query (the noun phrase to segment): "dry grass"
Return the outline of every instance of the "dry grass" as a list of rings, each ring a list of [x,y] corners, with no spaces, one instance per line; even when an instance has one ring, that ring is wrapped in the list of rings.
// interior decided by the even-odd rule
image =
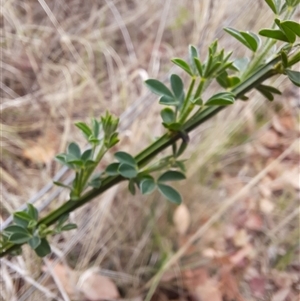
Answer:
[[[121,117],[122,139],[119,148],[135,154],[162,132],[155,96],[148,95],[142,81],[149,77],[166,79],[171,65],[169,61],[171,57],[182,57],[186,55],[188,43],[198,45],[203,56],[209,42],[218,37],[222,45],[244,56],[244,49],[238,48],[232,39],[224,39],[222,27],[227,26],[248,29],[258,29],[270,16],[260,0],[256,2],[230,1],[181,1],[175,4],[170,0],[162,2],[157,0],[139,1],[134,0],[118,1],[41,0],[27,1],[7,0],[2,3],[3,25],[1,68],[1,155],[2,200],[1,213],[3,221],[12,212],[31,198],[46,212],[58,206],[66,200],[67,193],[48,184],[48,189],[36,194],[59,171],[60,166],[52,160],[55,153],[63,151],[70,141],[84,142],[72,124],[77,121],[87,121],[93,116],[98,116],[107,109]],[[84,270],[89,267],[101,267],[102,273],[111,277],[126,298],[146,294],[150,286],[154,291],[159,285],[159,275],[173,263],[179,268],[200,266],[208,261],[199,255],[207,245],[195,242],[202,236],[209,235],[213,224],[220,228],[230,222],[232,205],[238,206],[242,189],[256,189],[261,175],[267,172],[265,162],[258,166],[252,166],[248,159],[247,146],[257,139],[257,129],[270,126],[268,122],[278,106],[290,115],[294,106],[279,101],[266,107],[264,99],[256,94],[252,94],[252,101],[245,103],[239,103],[193,133],[188,165],[188,182],[178,186],[192,214],[189,242],[179,242],[171,219],[174,208],[156,194],[150,197],[130,196],[123,185],[114,188],[71,215],[71,219],[78,224],[79,230],[52,239],[53,253],[57,261],[67,261],[75,270]],[[46,300],[68,300],[59,286],[51,291],[45,284],[46,273],[41,273],[43,261],[38,259],[25,246],[23,255],[10,261],[4,259],[1,264],[1,292],[3,300]],[[270,237],[282,232],[276,239],[276,244],[281,244],[283,237],[290,233],[290,227],[295,228],[296,195],[290,194],[289,206],[278,208],[270,218],[272,224],[281,221],[276,229],[268,228]],[[219,171],[234,178],[242,179],[241,190],[237,188],[231,196],[216,175]],[[288,91],[292,89],[290,85],[278,78],[276,84]],[[248,135],[247,143],[236,138],[236,133]],[[186,255],[186,249],[196,243],[195,251]],[[297,136],[293,135],[287,139],[286,145],[295,141]],[[64,172],[61,178],[66,179],[69,173]],[[113,157],[107,156],[107,163]],[[298,118],[292,113],[293,120]],[[180,70],[173,68],[172,72]]]

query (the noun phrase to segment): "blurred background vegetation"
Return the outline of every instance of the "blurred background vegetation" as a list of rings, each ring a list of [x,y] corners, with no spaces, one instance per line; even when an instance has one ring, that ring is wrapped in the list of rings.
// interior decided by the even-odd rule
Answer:
[[[275,78],[270,82],[284,93],[271,103],[252,91],[249,102],[238,102],[192,133],[190,150],[187,155],[187,180],[177,187],[184,199],[184,206],[180,210],[155,194],[147,197],[139,195],[131,196],[122,183],[71,215],[71,220],[78,224],[79,229],[56,237],[51,241],[53,249],[52,261],[38,259],[26,246],[21,257],[1,260],[1,299],[9,300],[91,300],[76,283],[84,271],[93,268],[116,285],[122,300],[143,300],[149,288],[149,281],[166,262],[181,248],[186,249],[155,287],[156,293],[151,300],[250,300],[294,301],[299,293],[299,230],[299,175],[298,171],[299,149],[299,91],[283,78]],[[53,159],[56,154],[64,151],[68,143],[83,140],[73,124],[78,121],[89,121],[91,117],[98,117],[107,110],[121,117],[121,141],[115,150],[124,150],[134,155],[162,133],[157,99],[147,91],[143,81],[150,77],[166,81],[170,71],[181,74],[170,62],[171,57],[186,57],[189,43],[196,45],[202,57],[206,54],[207,47],[215,38],[228,51],[234,50],[233,58],[249,56],[250,52],[221,30],[225,26],[254,31],[271,25],[273,15],[263,1],[219,0],[198,1],[118,0],[3,0],[2,4],[1,71],[1,217],[2,221],[32,197],[37,197],[37,205],[43,205],[51,197],[43,212],[51,211],[67,199],[67,191],[61,191],[54,187],[46,193],[37,194],[61,168]],[[59,274],[52,263],[66,271],[67,267],[76,275],[73,286]],[[103,169],[113,159],[110,153],[98,169]],[[210,299],[206,291],[213,288],[215,295]],[[216,92],[219,88],[216,84],[206,95]]]

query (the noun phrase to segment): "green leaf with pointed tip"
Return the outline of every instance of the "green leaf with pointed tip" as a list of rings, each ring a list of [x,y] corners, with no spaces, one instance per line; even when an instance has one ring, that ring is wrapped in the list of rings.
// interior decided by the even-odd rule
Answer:
[[[282,51],[281,54],[281,56],[283,67],[286,67],[284,68],[288,67],[288,57],[286,53],[287,52]]]
[[[53,184],[57,186],[66,188],[72,190],[72,187],[65,184],[61,182],[57,181],[53,181]]]
[[[276,6],[274,1],[272,0],[265,0],[265,1],[267,4],[275,14],[278,14],[278,10]]]
[[[41,242],[41,238],[38,236],[33,236],[28,242],[28,243],[32,249],[36,249],[40,244]]]
[[[286,42],[289,42],[288,38],[286,36],[281,30],[271,29],[263,29],[259,31],[259,33],[262,37],[263,36],[274,39],[279,40]]]
[[[299,38],[300,36],[300,24],[296,22],[289,20],[285,21],[283,21],[282,20],[281,25],[283,28],[287,28],[294,32]]]
[[[132,195],[135,195],[136,191],[135,184],[135,182],[132,178],[128,183],[128,189]]]
[[[161,112],[160,114],[164,123],[167,124],[173,123],[175,120],[175,112],[170,108],[164,108]]]
[[[171,98],[173,98],[173,95],[171,91],[161,82],[155,79],[149,79],[145,81],[145,82],[148,88],[154,93],[158,95],[163,96],[161,95],[167,96]]]
[[[29,216],[34,220],[38,220],[38,211],[31,203],[27,203],[27,210],[26,210]]]
[[[114,153],[114,157],[121,163],[124,163],[128,165],[130,165],[134,167],[136,167],[136,162],[134,158],[128,153],[121,151]]]
[[[79,122],[75,123],[75,126],[79,128],[82,131],[86,138],[90,137],[92,135],[92,131],[88,125],[86,123],[82,122]]]
[[[260,86],[256,87],[256,89],[264,96],[269,100],[272,101],[274,100],[274,97],[272,93],[267,90],[266,90],[262,88],[261,89]]]
[[[197,60],[199,55],[196,47],[192,45],[189,45],[189,56],[190,64],[192,68],[193,73],[196,74],[197,72],[197,67],[195,63],[195,60],[193,59],[197,58]]]
[[[146,176],[148,177],[143,178],[140,183],[139,185],[141,193],[144,195],[146,195],[150,194],[155,190],[156,186],[156,184],[154,180],[151,176]]]
[[[279,19],[275,19],[275,22],[277,25],[284,33],[288,39],[290,43],[294,43],[296,39],[296,35],[293,30],[292,30],[287,26],[286,25],[286,24],[281,22]]]
[[[101,184],[102,182],[100,178],[96,178],[92,179],[92,180],[88,182],[88,185],[92,187],[97,189],[101,187]]]
[[[130,178],[135,178],[137,176],[138,172],[135,166],[129,165],[125,163],[121,163],[123,164],[120,164],[118,171],[119,174],[125,178],[132,179]]]
[[[181,123],[175,122],[174,123],[170,123],[170,124],[163,123],[163,126],[168,129],[172,131],[179,131],[181,129],[182,125]]]
[[[168,200],[173,203],[177,204],[181,204],[182,203],[182,199],[180,194],[172,187],[164,184],[160,184],[159,182],[158,187],[158,189],[161,194]]]
[[[271,86],[260,84],[262,85],[257,86],[261,89],[263,89],[268,91],[274,94],[282,95],[280,94],[282,94],[281,91],[280,91],[277,89]]]
[[[179,101],[172,96],[173,97],[171,97],[164,95],[160,97],[159,102],[160,104],[170,106],[177,106],[181,103]]]
[[[57,224],[58,226],[62,226],[68,219],[69,217],[69,213],[65,213],[67,214],[64,214],[58,219]]]
[[[77,229],[77,225],[73,223],[71,223],[64,225],[61,229],[61,231],[69,231],[75,229]]]
[[[118,175],[118,169],[120,165],[120,163],[110,163],[112,164],[108,165],[105,171],[109,176],[113,176]]]
[[[179,58],[175,58],[171,60],[174,64],[178,66],[188,73],[189,75],[193,76],[193,73],[190,67],[187,62],[186,62],[183,60]]]
[[[13,215],[13,219],[15,223],[16,224],[25,228],[28,226],[29,222],[33,219],[27,212],[21,211],[19,212],[15,212]]]
[[[286,69],[285,71],[289,78],[296,86],[300,87],[300,72],[296,71],[294,71]]]
[[[248,48],[253,51],[256,51],[258,45],[256,39],[255,39],[249,34],[245,32],[243,32],[243,33],[233,28],[228,27],[223,29],[225,31],[235,38],[244,45]],[[249,42],[250,40],[250,44]]]
[[[204,65],[203,67],[204,67],[203,77],[206,78],[208,77],[208,72],[209,74],[213,61],[213,56],[211,55],[209,55],[208,59]]]
[[[41,241],[40,245],[35,249],[36,254],[40,257],[44,257],[50,253],[51,253],[51,249],[49,244],[47,240],[45,239],[47,238],[42,238]]]
[[[14,233],[18,233],[26,235],[30,235],[30,234],[27,229],[24,228],[20,226],[16,225],[12,225],[7,227],[3,230],[6,234],[7,233],[10,235]]]
[[[31,238],[32,237],[30,233],[21,233],[17,232],[19,233],[14,233],[10,235],[9,240],[11,242],[15,244],[23,244],[28,242]]]
[[[77,143],[73,142],[69,144],[68,149],[68,154],[69,154],[77,158],[80,158],[81,157],[81,153],[80,148]]]
[[[212,106],[213,105],[222,105],[220,106],[226,105],[230,105],[234,103],[235,98],[234,94],[233,94],[229,92],[222,92],[214,95],[210,98],[208,100],[205,104],[206,105]]]
[[[93,131],[93,135],[96,139],[99,135],[100,125],[99,121],[98,121],[94,118],[92,118],[92,125]]]
[[[182,103],[184,99],[184,85],[182,80],[178,75],[174,74],[172,74],[170,78],[171,86],[173,92],[175,96],[179,103]]]
[[[260,42],[260,40],[258,36],[251,32],[248,32],[240,31],[241,36],[242,35],[249,45],[251,50],[254,52],[256,52],[259,46]]]
[[[200,76],[202,77],[203,75],[203,67],[199,58],[194,58],[195,65]]]
[[[81,156],[81,160],[86,161],[90,159],[91,159],[92,155],[92,151],[93,153],[92,149],[87,149],[86,152],[85,150]]]
[[[173,181],[177,181],[186,179],[186,176],[182,173],[178,171],[168,170],[170,171],[167,171],[160,176],[157,181],[160,183],[162,182]]]

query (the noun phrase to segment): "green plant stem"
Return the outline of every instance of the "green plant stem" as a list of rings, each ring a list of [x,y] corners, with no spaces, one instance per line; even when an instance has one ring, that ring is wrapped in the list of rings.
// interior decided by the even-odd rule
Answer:
[[[45,224],[47,227],[53,224],[63,215],[71,212],[82,206],[101,194],[108,189],[126,179],[121,176],[109,176],[103,179],[101,187],[97,189],[93,189],[87,192],[75,201],[69,200],[61,206],[38,221],[38,225]],[[259,85],[267,79],[278,73],[278,64],[280,64],[281,56],[277,55],[276,57],[259,69],[251,76],[236,87],[232,91],[235,95],[238,98]],[[177,133],[166,133],[137,155],[135,159],[140,169],[145,166],[162,151],[170,146],[176,141],[181,139],[181,135],[178,131]],[[182,129],[188,133],[215,115],[227,106],[211,106],[197,113],[197,112],[184,124]],[[11,243],[6,243],[0,247],[0,257],[3,257],[18,246]],[[299,52],[293,56],[299,58]],[[298,59],[294,61],[299,61]]]

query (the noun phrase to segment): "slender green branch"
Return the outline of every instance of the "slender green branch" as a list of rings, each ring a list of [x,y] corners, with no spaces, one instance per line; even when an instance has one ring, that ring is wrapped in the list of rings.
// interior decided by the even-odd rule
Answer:
[[[126,179],[119,175],[117,176],[109,176],[103,179],[100,188],[90,190],[76,200],[69,200],[61,206],[38,221],[38,225],[44,225],[49,226],[53,224],[63,215],[69,213],[82,206],[101,194],[108,189]],[[281,56],[279,55],[262,67],[247,79],[242,82],[231,91],[238,98],[259,85],[267,79],[278,73],[278,64],[280,64]],[[168,132],[138,154],[135,158],[139,168],[143,168],[145,166],[162,151],[169,147],[178,140],[182,139],[182,135],[178,132]],[[225,106],[211,106],[199,112],[196,112],[188,121],[183,124],[182,129],[188,133],[225,108]],[[4,256],[19,246],[11,243],[6,243],[0,247],[0,257]],[[299,50],[289,62],[291,64],[299,61]]]

